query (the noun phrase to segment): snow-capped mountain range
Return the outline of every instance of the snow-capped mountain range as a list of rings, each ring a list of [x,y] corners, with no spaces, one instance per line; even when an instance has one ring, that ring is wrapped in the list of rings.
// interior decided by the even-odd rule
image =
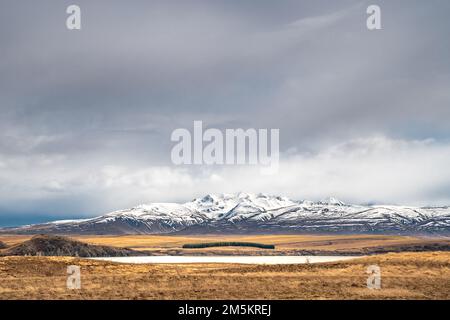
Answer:
[[[430,207],[384,206],[376,205],[370,206],[350,205],[333,198],[323,201],[295,201],[284,197],[259,194],[240,193],[236,194],[207,195],[183,204],[171,203],[152,203],[110,213],[95,218],[75,220],[64,220],[0,230],[4,232],[26,233],[91,234],[167,234],[171,233],[192,234],[221,233],[237,234],[248,233],[366,233],[389,234],[433,234],[450,235],[450,207]]]

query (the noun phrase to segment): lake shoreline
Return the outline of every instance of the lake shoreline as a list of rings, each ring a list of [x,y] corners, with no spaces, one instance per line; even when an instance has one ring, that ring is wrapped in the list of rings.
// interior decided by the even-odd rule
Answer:
[[[279,256],[275,256],[270,256],[151,256],[129,257],[109,257],[87,258],[91,260],[105,261],[128,264],[207,264],[212,263],[227,264],[241,264],[274,265],[297,264],[310,264],[343,261],[353,259],[362,258],[365,256]]]

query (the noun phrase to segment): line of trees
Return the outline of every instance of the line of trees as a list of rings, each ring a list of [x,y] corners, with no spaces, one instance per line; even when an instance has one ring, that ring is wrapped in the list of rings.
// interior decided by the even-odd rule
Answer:
[[[185,244],[181,248],[192,249],[202,248],[215,247],[234,246],[245,247],[255,247],[265,249],[275,249],[275,245],[257,243],[245,242],[212,242],[208,243]]]

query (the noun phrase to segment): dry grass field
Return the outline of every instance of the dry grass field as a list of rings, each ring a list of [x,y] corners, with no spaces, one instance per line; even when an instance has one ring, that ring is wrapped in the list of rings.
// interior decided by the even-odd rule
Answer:
[[[364,248],[387,247],[401,247],[414,245],[432,243],[447,244],[450,248],[450,239],[427,239],[415,237],[401,236],[363,235],[282,235],[224,236],[210,235],[208,236],[129,236],[113,237],[109,236],[93,237],[86,236],[74,237],[81,241],[94,244],[127,247],[138,250],[148,250],[157,253],[166,254],[172,251],[176,251],[186,254],[190,254],[201,251],[207,252],[211,254],[226,253],[241,251],[245,254],[249,254],[251,252],[263,254],[270,252],[275,255],[282,254],[294,254],[300,250],[313,251],[334,252],[335,254],[346,253],[360,254]],[[254,242],[266,244],[275,244],[276,250],[269,250],[250,248],[228,248],[184,249],[180,250],[182,245],[188,243],[215,242],[213,241],[234,242]]]
[[[143,265],[125,264],[66,257],[0,257],[0,299],[450,299],[450,251],[410,252],[381,254],[347,261],[316,264],[292,265],[189,264]],[[138,250],[148,250],[150,254],[278,254],[295,254],[303,250],[319,253],[367,253],[370,248],[393,248],[397,251],[411,246],[435,243],[449,247],[450,240],[443,238],[437,239],[397,236],[351,235],[328,236],[324,235],[207,236],[148,236],[73,236],[75,239],[92,244],[126,247]],[[185,243],[211,242],[219,240],[253,242],[276,245],[275,251],[253,248],[234,248],[180,249]],[[81,269],[82,290],[70,290],[66,288],[67,265],[79,265]],[[382,287],[379,291],[366,288],[367,267],[374,264],[381,267]],[[9,246],[28,240],[32,236],[12,235],[1,235],[0,240]]]
[[[215,235],[189,236],[136,235],[118,236],[75,236],[71,238],[92,244],[125,247],[137,250],[145,250],[152,254],[164,255],[169,254],[243,254],[271,254],[275,255],[284,254],[299,254],[299,251],[310,251],[316,254],[364,254],[371,253],[369,249],[382,248],[399,249],[394,251],[403,251],[408,247],[417,245],[436,244],[444,245],[450,248],[450,239],[440,238],[424,238],[408,236],[362,235],[259,235],[245,236],[239,235],[235,236]],[[270,250],[251,248],[225,248],[187,249],[181,249],[182,245],[188,243],[210,242],[221,241],[254,242],[266,244],[275,244],[276,250]],[[33,237],[28,235],[0,235],[0,240],[9,245],[20,243]]]
[[[450,252],[428,252],[426,253],[393,253],[340,262],[318,264],[288,265],[183,264],[175,265],[143,265],[123,264],[74,258],[58,257],[0,257],[0,299],[7,299],[450,299]],[[70,290],[66,288],[66,267],[73,264],[81,266],[81,290]],[[375,264],[381,267],[382,288],[378,290],[368,289],[366,285],[367,277],[366,270],[368,266]]]

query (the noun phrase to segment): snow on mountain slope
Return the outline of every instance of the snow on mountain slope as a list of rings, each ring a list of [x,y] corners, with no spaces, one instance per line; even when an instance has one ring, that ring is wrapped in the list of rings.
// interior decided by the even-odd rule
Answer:
[[[171,203],[154,203],[109,213],[102,216],[90,219],[58,221],[44,224],[5,229],[1,232],[34,233],[120,234],[198,233],[257,233],[286,232],[305,233],[309,232],[328,233],[379,233],[402,234],[450,234],[450,207],[442,207],[372,206],[350,205],[333,198],[318,202],[308,201],[294,201],[284,197],[259,194],[240,193],[236,194],[207,195],[183,204]]]
[[[232,222],[246,219],[258,214],[273,210],[295,206],[297,203],[286,198],[270,196],[262,194],[254,195],[256,194],[240,193],[236,195],[231,194],[213,195],[208,195],[199,199],[195,199],[191,202],[184,204],[184,206],[194,211],[204,213],[210,220],[228,220]]]

